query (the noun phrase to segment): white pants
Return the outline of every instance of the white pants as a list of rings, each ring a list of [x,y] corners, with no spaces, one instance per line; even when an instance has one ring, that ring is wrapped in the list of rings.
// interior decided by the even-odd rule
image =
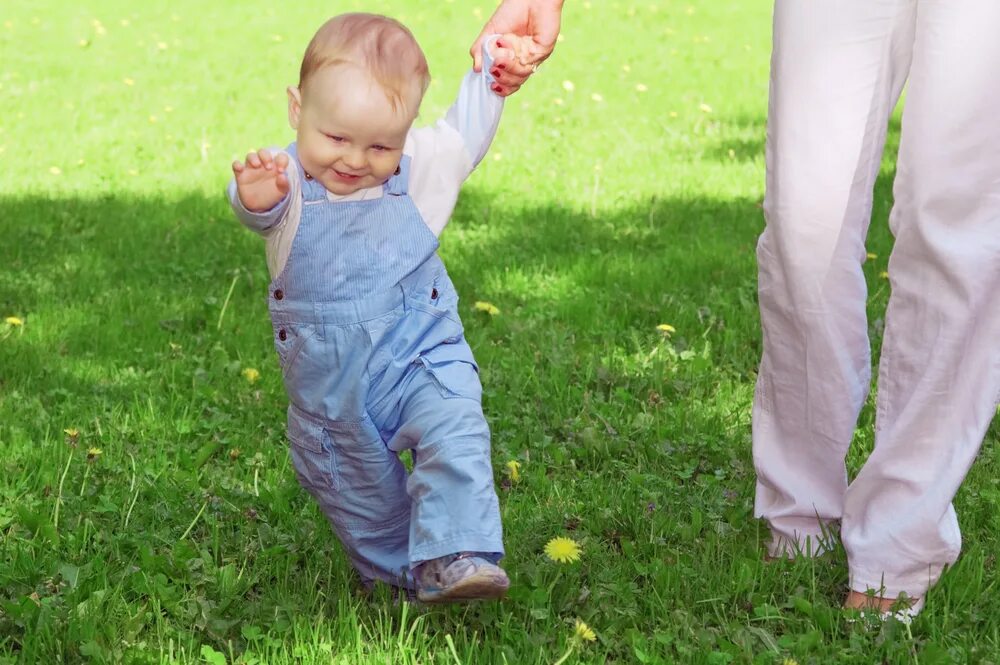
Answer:
[[[1000,400],[1000,44],[1000,0],[776,0],[767,142],[766,228],[758,245],[760,305],[765,346],[753,408],[753,451],[757,472],[756,515],[768,521],[772,531],[771,554],[820,551],[833,522],[840,520],[853,590],[876,589],[885,597],[922,596],[960,552],[961,538],[952,500],[977,453]],[[896,243],[888,265],[891,288],[879,370],[875,450],[849,486],[844,461],[871,378],[863,260],[873,192],[890,115],[906,80],[908,84],[890,225]]]

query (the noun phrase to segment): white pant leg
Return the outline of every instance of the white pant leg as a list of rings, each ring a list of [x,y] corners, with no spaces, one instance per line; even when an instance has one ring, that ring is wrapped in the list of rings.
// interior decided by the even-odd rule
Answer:
[[[758,243],[759,291],[764,347],[753,410],[753,452],[757,472],[756,515],[767,520],[772,530],[771,555],[804,549],[814,554],[827,522],[840,519],[847,482],[844,458],[869,387],[871,370],[866,315],[866,286],[862,269],[874,182],[878,172],[889,117],[909,68],[916,0],[776,0],[767,140],[766,228]]]
[[[952,500],[976,455],[995,412],[1000,388],[1000,39],[1000,3],[996,0],[919,0],[913,58],[904,113],[891,225],[896,241],[889,267],[892,288],[880,366],[875,450],[846,493],[842,530],[854,590],[881,589],[884,596],[922,596],[959,553],[961,540]]]

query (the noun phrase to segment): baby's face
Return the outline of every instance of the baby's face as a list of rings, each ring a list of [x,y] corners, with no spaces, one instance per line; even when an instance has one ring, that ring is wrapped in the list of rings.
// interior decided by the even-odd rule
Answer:
[[[407,134],[414,120],[420,97],[393,108],[383,89],[362,68],[351,65],[342,65],[322,68],[308,80],[304,90],[289,88],[289,119],[297,134],[298,158],[305,172],[334,194],[345,195],[363,189],[380,185],[393,175],[399,164]]]

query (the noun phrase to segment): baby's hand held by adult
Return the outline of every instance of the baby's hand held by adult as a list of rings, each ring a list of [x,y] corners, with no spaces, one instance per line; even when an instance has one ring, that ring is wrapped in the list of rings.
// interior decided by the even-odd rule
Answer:
[[[244,162],[236,160],[232,165],[240,201],[245,208],[252,212],[265,212],[273,208],[288,194],[290,187],[287,171],[289,160],[285,152],[274,156],[266,148],[254,152],[249,152]]]

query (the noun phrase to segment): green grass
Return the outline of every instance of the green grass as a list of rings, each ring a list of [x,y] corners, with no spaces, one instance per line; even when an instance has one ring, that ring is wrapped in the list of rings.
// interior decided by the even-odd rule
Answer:
[[[222,196],[230,161],[253,147],[290,142],[283,99],[307,39],[326,16],[349,8],[388,12],[408,22],[427,52],[435,79],[421,114],[429,122],[445,110],[468,63],[466,51],[492,3],[472,1],[299,2],[290,11],[266,2],[140,4],[106,0],[80,5],[46,0],[0,7],[0,234],[0,317],[20,316],[24,326],[0,327],[0,663],[553,663],[568,650],[577,617],[599,635],[566,662],[658,663],[999,662],[1000,627],[995,546],[1000,525],[996,423],[956,502],[966,538],[963,557],[930,594],[927,609],[913,625],[870,629],[846,622],[838,610],[848,576],[842,550],[827,559],[765,566],[760,559],[764,529],[753,520],[748,408],[760,349],[753,246],[760,231],[770,14],[768,1],[569,1],[560,49],[521,93],[510,99],[493,151],[466,186],[441,250],[461,295],[468,337],[482,366],[513,588],[506,603],[432,609],[395,605],[386,593],[361,594],[334,536],[290,469],[283,433],[285,399],[267,325],[263,244],[234,221]],[[869,265],[872,322],[881,318],[888,294],[882,272],[892,243],[886,227],[898,123],[894,123],[876,196]],[[541,554],[545,541],[560,534],[578,540],[582,561],[559,567]],[[856,471],[871,444],[873,408],[866,406],[849,463]],[[522,462],[520,482],[504,482],[507,460]],[[495,318],[472,310],[478,299],[501,309]],[[677,328],[669,340],[655,330],[662,322]],[[249,367],[262,375],[253,386],[241,374]],[[79,429],[75,447],[64,429]]]

